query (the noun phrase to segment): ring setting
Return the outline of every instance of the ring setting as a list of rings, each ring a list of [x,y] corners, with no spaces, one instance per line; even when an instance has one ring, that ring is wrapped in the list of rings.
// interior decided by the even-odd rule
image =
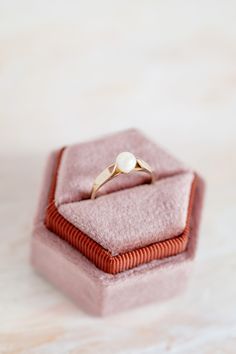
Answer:
[[[130,152],[122,152],[117,155],[115,162],[102,171],[96,178],[93,185],[91,195],[91,199],[95,199],[98,191],[105,183],[117,176],[121,174],[127,174],[133,171],[138,171],[145,172],[149,174],[151,178],[152,183],[154,181],[154,177],[153,172],[151,168],[148,163],[143,160],[136,158],[134,154]]]

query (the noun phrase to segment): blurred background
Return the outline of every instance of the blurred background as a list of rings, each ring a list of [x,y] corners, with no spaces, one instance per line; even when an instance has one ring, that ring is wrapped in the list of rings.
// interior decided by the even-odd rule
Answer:
[[[236,203],[236,1],[201,0],[177,1],[172,0],[122,1],[54,1],[0,0],[0,217],[1,235],[0,258],[0,353],[234,353],[236,345],[236,287],[235,283],[236,255],[235,220]],[[49,151],[60,146],[86,140],[129,127],[137,127],[202,174],[207,182],[207,193],[198,255],[194,274],[188,289],[182,297],[160,305],[152,305],[105,319],[94,319],[83,313],[53,287],[34,273],[29,264],[30,234],[46,157]]]

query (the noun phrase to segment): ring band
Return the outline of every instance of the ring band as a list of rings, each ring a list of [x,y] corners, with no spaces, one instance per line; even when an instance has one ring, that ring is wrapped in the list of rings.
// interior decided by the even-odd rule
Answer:
[[[110,180],[117,176],[121,174],[126,174],[132,171],[140,171],[145,172],[149,174],[151,178],[151,184],[154,180],[153,172],[151,168],[148,163],[140,159],[136,159],[136,158],[132,153],[128,152],[121,152],[117,157],[115,162],[103,170],[96,178],[93,185],[91,195],[91,199],[95,199],[98,191],[102,186]]]

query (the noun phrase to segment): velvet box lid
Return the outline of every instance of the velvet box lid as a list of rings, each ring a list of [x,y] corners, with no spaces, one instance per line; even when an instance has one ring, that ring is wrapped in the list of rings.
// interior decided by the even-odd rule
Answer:
[[[53,152],[50,156],[42,189],[38,212],[36,216],[32,242],[32,263],[37,270],[76,301],[84,309],[95,314],[106,314],[119,311],[151,301],[164,299],[176,295],[184,287],[195,252],[204,190],[204,183],[198,175],[157,145],[152,142],[137,130],[132,129],[111,135],[94,141],[72,145]],[[89,199],[94,178],[108,165],[113,162],[120,151],[130,151],[150,164],[154,172],[155,182],[150,185],[149,176],[138,172],[119,176],[102,187],[99,197],[94,200]]]

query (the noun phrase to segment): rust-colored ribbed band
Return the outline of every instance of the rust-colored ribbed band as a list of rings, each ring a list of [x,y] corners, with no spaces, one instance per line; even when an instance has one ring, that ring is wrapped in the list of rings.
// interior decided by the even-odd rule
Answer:
[[[186,250],[190,228],[190,223],[197,177],[195,176],[192,186],[189,203],[188,212],[185,230],[181,235],[143,247],[114,256],[107,250],[73,225],[59,213],[54,201],[55,189],[56,191],[57,176],[59,167],[64,148],[59,151],[53,172],[51,184],[48,199],[48,205],[46,209],[45,222],[46,227],[54,233],[73,246],[92,262],[100,269],[108,273],[115,274],[127,270],[156,259],[162,259],[167,257],[176,255]]]

